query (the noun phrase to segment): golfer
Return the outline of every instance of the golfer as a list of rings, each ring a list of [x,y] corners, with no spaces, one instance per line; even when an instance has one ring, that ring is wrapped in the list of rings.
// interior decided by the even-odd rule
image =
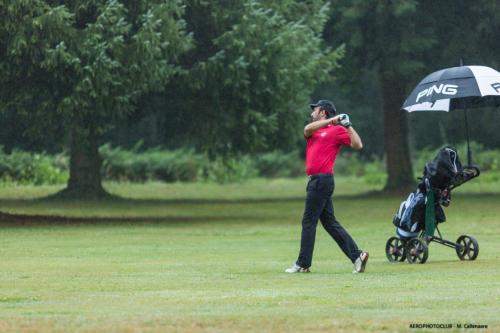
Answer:
[[[369,254],[360,250],[353,239],[335,218],[332,200],[332,196],[334,189],[334,164],[338,153],[342,146],[348,146],[358,150],[362,148],[362,141],[350,122],[348,114],[335,115],[336,109],[333,103],[327,100],[320,100],[314,104],[310,104],[312,121],[304,129],[304,136],[307,141],[306,150],[306,173],[309,179],[306,190],[307,194],[302,222],[302,227],[300,253],[296,262],[293,266],[284,271],[288,273],[310,272],[314,247],[317,223],[319,219],[326,230],[354,265],[354,273],[362,273],[365,269]]]

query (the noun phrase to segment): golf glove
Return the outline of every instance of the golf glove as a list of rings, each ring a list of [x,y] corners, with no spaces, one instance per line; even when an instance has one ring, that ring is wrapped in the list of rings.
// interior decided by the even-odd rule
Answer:
[[[351,122],[350,121],[349,116],[346,114],[340,114],[339,117],[339,122],[343,127],[348,128],[352,126]]]

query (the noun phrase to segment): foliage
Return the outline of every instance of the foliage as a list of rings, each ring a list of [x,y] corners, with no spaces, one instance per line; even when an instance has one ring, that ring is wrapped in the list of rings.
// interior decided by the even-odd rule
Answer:
[[[285,152],[277,151],[269,153],[240,155],[239,157],[211,160],[204,155],[189,149],[167,150],[158,148],[141,149],[142,145],[139,143],[130,150],[105,144],[99,148],[104,162],[100,173],[105,181],[140,182],[158,181],[170,183],[175,182],[189,182],[240,183],[257,177],[278,178],[304,177],[304,162],[298,151]],[[61,184],[68,180],[68,156],[63,153],[53,155],[15,150],[9,154],[0,152],[0,181],[4,183],[9,182],[38,185],[47,184]],[[370,185],[383,185],[387,178],[383,160],[376,157],[366,158],[357,153],[345,150],[339,155],[335,164],[336,177],[353,177]],[[481,145],[472,141],[473,163],[479,166],[482,172],[481,181],[486,180],[495,181],[500,178],[500,151],[486,149]],[[434,158],[439,148],[429,147],[414,153],[412,160],[415,167],[414,179],[421,176],[426,163]],[[466,165],[466,144],[457,146],[462,164]]]
[[[9,154],[5,154],[2,149],[0,152],[0,182],[3,183],[31,184],[35,185],[50,184],[59,184],[67,181],[68,177],[68,172],[66,164],[67,160],[62,154],[54,156],[50,156],[43,154],[35,154],[18,150],[14,150]]]
[[[167,182],[188,181],[210,181],[221,183],[236,182],[256,177],[258,173],[253,161],[248,155],[240,158],[232,158],[209,160],[204,155],[195,153],[193,150],[183,149],[167,151],[156,147],[139,152],[140,144],[130,151],[119,147],[112,147],[107,144],[100,147],[100,152],[104,159],[102,173],[105,180],[121,181],[142,182],[156,180]]]
[[[141,182],[153,180],[159,180],[167,182],[186,181],[207,181],[219,183],[226,183],[239,182],[260,176],[267,177],[296,175],[285,165],[291,163],[291,155],[278,153],[257,155],[253,158],[247,154],[238,157],[210,159],[203,155],[187,149],[171,150],[162,150],[155,148],[139,152],[139,145],[129,151],[119,147],[112,148],[109,143],[99,148],[104,160],[103,167],[103,178],[107,180]],[[304,164],[300,159],[295,158],[295,164]],[[276,173],[275,168],[281,168],[281,174]],[[282,164],[270,166],[277,161]]]
[[[321,31],[328,17],[328,7],[324,1],[314,0],[300,6],[308,10],[298,10],[296,2],[271,1],[265,2],[247,0],[242,2],[224,3],[197,1],[189,1],[186,9],[188,26],[193,32],[195,47],[183,59],[189,69],[186,75],[171,84],[169,90],[177,93],[168,95],[168,121],[176,126],[169,126],[169,138],[176,141],[181,140],[197,146],[211,157],[294,147],[300,136],[300,128],[305,114],[303,110],[316,83],[326,79],[336,66],[343,50],[326,47],[322,42]],[[314,14],[314,20],[308,18]]]
[[[324,33],[325,38],[331,46],[343,42],[346,46],[346,56],[341,60],[342,68],[337,72],[338,80],[319,86],[314,95],[329,94],[338,101],[342,111],[353,115],[356,127],[363,138],[371,138],[365,145],[365,157],[375,154],[387,160],[389,173],[394,175],[389,184],[398,186],[402,179],[397,173],[407,175],[412,166],[406,163],[407,146],[406,135],[411,134],[410,148],[420,150],[427,146],[438,147],[447,142],[461,142],[464,137],[463,112],[435,115],[427,113],[409,116],[411,126],[406,130],[406,114],[399,111],[408,93],[425,75],[442,68],[458,66],[461,58],[468,65],[482,64],[498,69],[500,65],[498,58],[499,45],[496,41],[499,29],[499,4],[489,1],[427,1],[405,0],[392,1],[360,0],[335,0],[332,4],[332,13]],[[500,141],[500,135],[492,124],[498,123],[500,115],[496,109],[488,114],[482,111],[470,113],[469,121],[471,137],[480,142],[490,149],[498,149]]]
[[[360,178],[368,184],[373,185],[383,185],[387,178],[387,175],[385,170],[384,161],[374,156],[370,158],[362,157],[357,152],[347,151],[342,151],[335,163],[335,172],[339,177],[346,176],[352,176]]]
[[[295,177],[304,175],[305,168],[303,159],[299,155],[298,151],[292,151],[288,153],[277,151],[272,151],[274,152],[260,154],[255,157],[255,162],[260,176],[269,178],[284,177]]]
[[[418,9],[422,6],[416,0],[402,0],[387,2],[382,2],[374,0],[336,0],[333,4],[333,10],[330,23],[327,29],[327,39],[334,42],[338,40],[346,40],[347,55],[344,62],[345,66],[344,71],[350,71],[351,75],[342,77],[355,86],[358,76],[352,73],[359,74],[374,67],[383,75],[390,74],[410,75],[425,67],[421,57],[436,41],[433,37],[431,27],[425,26],[419,17]]]
[[[291,0],[212,2],[203,0],[171,1],[147,0],[134,1],[79,0],[75,1],[5,0],[0,3],[0,120],[5,125],[0,138],[8,151],[17,148],[55,153],[67,148],[70,127],[81,125],[83,134],[106,135],[101,141],[131,147],[138,139],[144,139],[148,148],[160,145],[170,150],[188,146],[216,161],[218,157],[237,160],[239,154],[295,150],[300,141],[307,100],[311,97],[333,97],[340,111],[351,114],[356,128],[365,142],[362,160],[382,159],[390,141],[383,137],[384,91],[387,77],[398,76],[388,88],[408,91],[426,74],[438,69],[458,65],[462,57],[465,64],[483,64],[499,69],[499,3],[492,1],[417,1],[333,0],[330,5],[324,0],[297,1]],[[463,112],[409,115],[410,150],[419,151],[428,147],[437,148],[445,143],[460,144],[464,138]],[[500,111],[493,109],[472,111],[469,118],[471,138],[491,151],[500,148],[500,133],[495,126],[500,120]],[[262,158],[262,172],[279,173],[268,168],[285,162],[274,158]],[[496,168],[494,155],[484,159],[485,168]],[[398,108],[405,98],[390,91]],[[214,162],[213,168],[225,168],[224,163]],[[363,171],[353,162],[355,169],[351,173],[359,174]],[[175,179],[187,177],[166,175],[161,177]],[[395,126],[388,135],[403,127]],[[419,173],[421,166],[415,165],[415,172]]]
[[[59,139],[70,136],[70,177],[67,190],[69,196],[85,195],[91,197],[103,196],[99,173],[100,161],[97,151],[98,136],[109,129],[120,119],[134,110],[138,99],[148,92],[161,90],[171,77],[181,70],[175,60],[191,46],[191,39],[182,20],[183,8],[180,0],[168,1],[143,1],[123,2],[112,0],[51,1],[31,0],[16,1],[8,0],[0,2],[0,112],[16,112],[24,118],[32,135],[40,137],[47,131],[63,129]]]
[[[253,160],[250,156],[242,156],[239,158],[219,158],[213,161],[207,160],[201,171],[204,179],[222,184],[228,183],[241,182],[258,176],[258,171]]]
[[[57,7],[48,1],[25,0],[21,1],[4,1],[0,7],[2,18],[0,29],[1,43],[0,78],[2,102],[0,106],[1,111],[13,108],[35,120],[29,124],[38,131],[50,129],[53,122],[70,121],[75,117],[89,120],[101,132],[109,128],[114,120],[133,110],[135,102],[140,95],[151,90],[156,90],[180,69],[172,62],[190,46],[190,39],[184,29],[184,22],[180,19],[182,8],[179,1],[160,2],[140,1],[135,8],[141,8],[142,12],[135,12],[119,1],[61,1]]]
[[[184,181],[196,181],[202,165],[202,156],[194,153],[193,151],[184,149],[172,151],[163,151],[157,148],[149,149],[142,152],[138,152],[139,146],[134,149],[129,151],[119,147],[112,147],[107,144],[100,147],[100,152],[103,157],[103,166],[102,170],[103,178],[107,180],[121,181],[142,182],[155,179],[167,182]]]
[[[296,150],[288,153],[277,151],[266,153],[250,155],[241,155],[237,157],[211,160],[191,150],[182,149],[178,150],[162,150],[158,148],[148,149],[139,153],[137,145],[132,151],[117,147],[113,148],[108,144],[101,147],[100,151],[104,159],[103,168],[103,178],[107,180],[141,182],[153,180],[159,180],[167,182],[184,181],[205,181],[221,183],[229,183],[245,181],[255,177],[280,178],[304,176],[304,162]],[[336,172],[343,176],[350,175],[369,178],[368,183],[379,185],[378,181],[383,180],[385,175],[382,161],[375,160],[369,161],[359,158],[357,154],[346,153],[337,159]]]

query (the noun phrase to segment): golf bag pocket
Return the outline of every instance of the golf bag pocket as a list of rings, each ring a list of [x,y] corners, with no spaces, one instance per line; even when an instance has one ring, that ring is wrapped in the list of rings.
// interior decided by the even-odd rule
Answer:
[[[438,223],[442,223],[446,221],[446,217],[443,209],[440,204],[436,205],[436,212],[435,210],[436,222]]]
[[[393,219],[393,224],[400,230],[405,232],[402,233],[409,234],[404,237],[413,237],[410,235],[416,234],[423,229],[424,224],[425,220],[425,196],[419,190],[410,194],[406,200],[402,202],[400,206]]]

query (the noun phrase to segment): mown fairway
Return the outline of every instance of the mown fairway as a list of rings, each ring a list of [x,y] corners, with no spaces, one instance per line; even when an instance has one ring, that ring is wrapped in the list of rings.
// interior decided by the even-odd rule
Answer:
[[[352,265],[319,225],[312,273],[289,275],[282,271],[297,258],[305,180],[258,181],[240,185],[123,185],[111,184],[107,187],[115,193],[136,199],[107,202],[67,203],[24,200],[48,193],[56,188],[0,188],[0,210],[8,213],[87,217],[88,221],[62,221],[58,222],[27,220],[18,225],[4,221],[0,226],[0,331],[165,332],[307,331],[342,332],[419,331],[409,329],[409,323],[468,324],[487,324],[491,332],[500,330],[499,306],[500,302],[500,221],[500,195],[479,193],[478,185],[470,186],[474,193],[465,193],[467,186],[456,191],[451,206],[446,209],[448,221],[441,226],[444,237],[454,241],[461,234],[472,234],[479,241],[480,253],[476,262],[459,261],[454,250],[431,242],[428,262],[424,265],[390,264],[385,257],[384,247],[387,239],[395,233],[390,221],[403,197],[373,195],[351,196],[356,193],[375,189],[353,180],[338,180],[335,204],[338,218],[362,248],[371,252],[366,274],[352,275]]]

